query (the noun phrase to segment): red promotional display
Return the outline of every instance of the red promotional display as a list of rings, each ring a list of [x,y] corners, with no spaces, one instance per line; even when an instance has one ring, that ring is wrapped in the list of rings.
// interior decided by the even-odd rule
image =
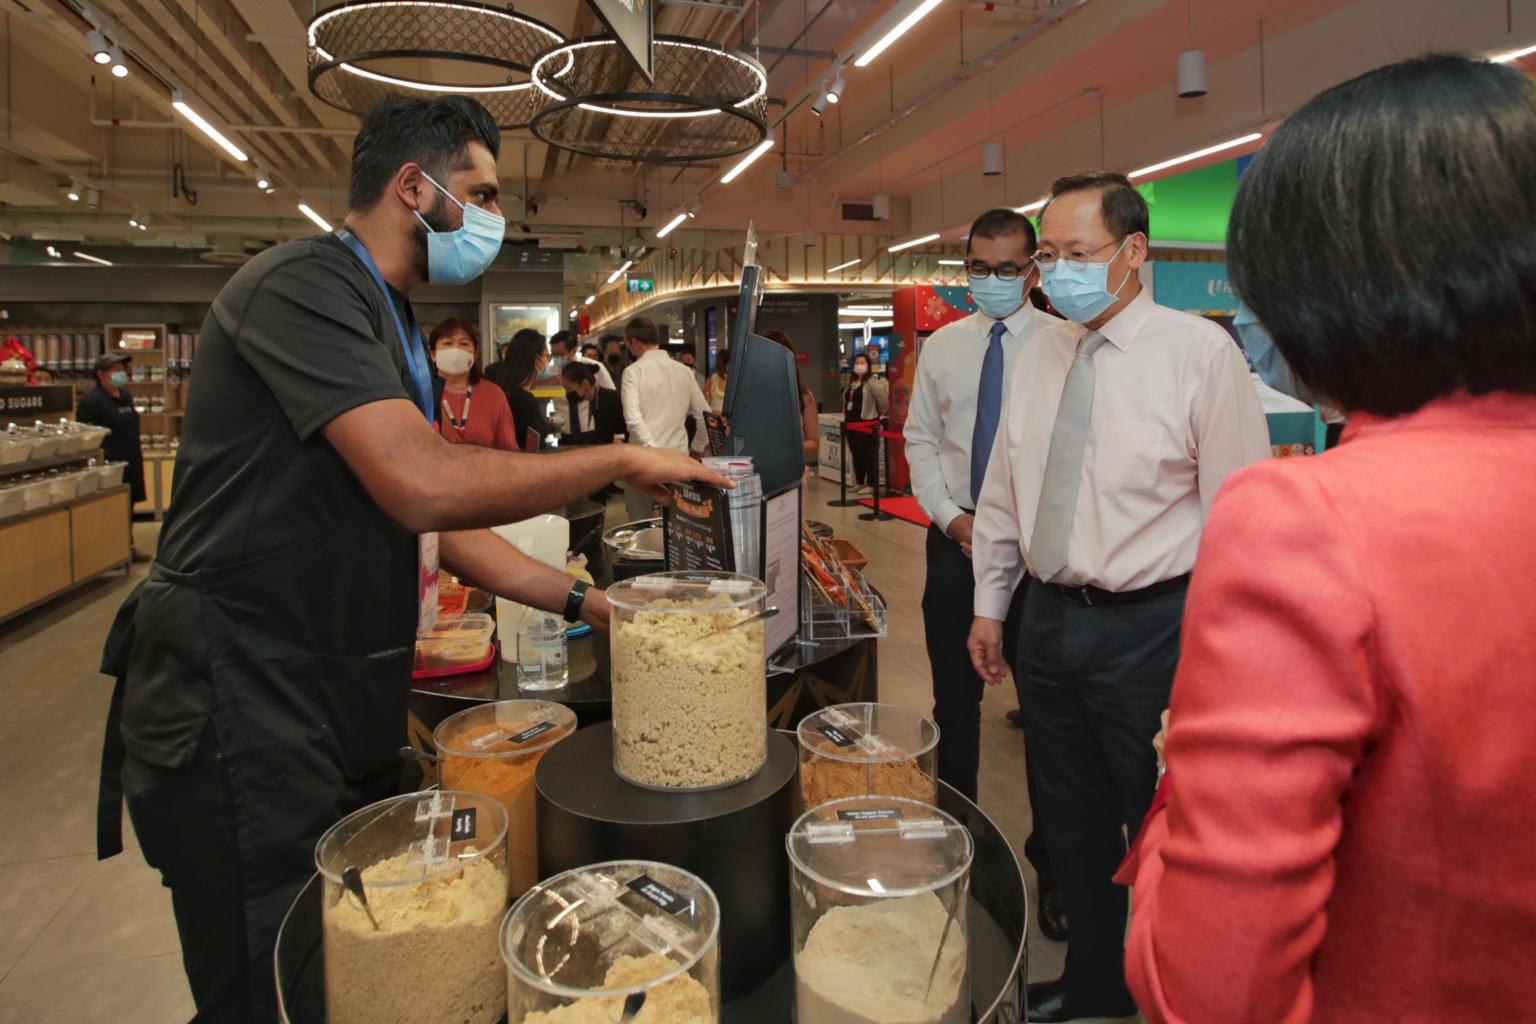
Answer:
[[[941,327],[973,313],[976,309],[968,288],[957,286],[919,285],[895,291],[892,296],[896,355],[891,359],[887,375],[890,387],[890,430],[899,434],[903,432],[915,381],[917,360],[923,343],[929,335]],[[910,472],[901,446],[888,447],[888,479],[891,488],[903,491],[910,485]]]

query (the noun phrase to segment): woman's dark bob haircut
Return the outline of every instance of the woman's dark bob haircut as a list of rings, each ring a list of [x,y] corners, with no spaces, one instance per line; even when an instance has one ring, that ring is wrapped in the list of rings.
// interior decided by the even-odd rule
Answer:
[[[1456,391],[1536,393],[1536,85],[1515,69],[1461,56],[1439,55],[1413,59],[1376,70],[1319,94],[1285,121],[1242,178],[1229,227],[1228,256],[1233,285],[1265,326],[1299,378],[1345,411],[1399,416]]]

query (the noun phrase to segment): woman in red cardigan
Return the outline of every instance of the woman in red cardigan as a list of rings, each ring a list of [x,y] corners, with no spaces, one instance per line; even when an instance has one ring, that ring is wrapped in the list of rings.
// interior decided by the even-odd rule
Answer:
[[[1512,68],[1458,57],[1427,57],[1380,69],[1319,95],[1287,120],[1244,176],[1230,223],[1229,260],[1233,282],[1303,382],[1352,414],[1340,447],[1321,456],[1263,462],[1233,475],[1215,501],[1193,576],[1167,734],[1166,807],[1150,815],[1125,873],[1135,881],[1127,977],[1147,1021],[1198,1024],[1536,1020],[1536,461],[1536,85]]]
[[[473,324],[464,319],[446,319],[435,326],[428,344],[442,384],[437,427],[440,435],[452,443],[464,443],[513,451],[518,450],[513,418],[505,393],[493,381],[487,385],[478,365],[479,334]]]

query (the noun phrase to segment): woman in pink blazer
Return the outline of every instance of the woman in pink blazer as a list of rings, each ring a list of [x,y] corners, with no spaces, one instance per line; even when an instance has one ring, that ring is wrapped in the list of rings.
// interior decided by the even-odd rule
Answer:
[[[1216,500],[1193,577],[1167,735],[1163,809],[1150,815],[1123,876],[1135,881],[1127,976],[1147,1021],[1207,1024],[1536,1020],[1536,386],[1536,85],[1512,68],[1458,57],[1427,57],[1380,69],[1319,95],[1284,123],[1243,178],[1228,237],[1231,278],[1301,380],[1352,415],[1340,447],[1319,457],[1276,460],[1234,474]]]

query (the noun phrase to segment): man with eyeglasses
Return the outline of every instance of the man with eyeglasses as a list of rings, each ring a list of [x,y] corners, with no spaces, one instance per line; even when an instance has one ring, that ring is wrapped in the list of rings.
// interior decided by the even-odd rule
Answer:
[[[1215,322],[1156,305],[1137,277],[1148,256],[1149,213],[1145,200],[1122,174],[1098,172],[1057,180],[1041,216],[1041,242],[1035,259],[1046,296],[1072,323],[1040,332],[1022,351],[978,504],[973,540],[977,610],[968,645],[978,673],[990,684],[1003,681],[1003,624],[1021,579],[1027,586],[1018,605],[1016,679],[1035,776],[1035,795],[1050,826],[1045,838],[1063,890],[1072,932],[1064,975],[1054,982],[1029,986],[1028,1020],[1049,1022],[1137,1013],[1122,971],[1127,894],[1111,878],[1145,815],[1157,784],[1157,766],[1151,743],[1172,689],[1185,596],[1205,517],[1226,476],[1270,454],[1265,419],[1241,351]]]
[[[1033,307],[1028,296],[1037,276],[1029,255],[1036,249],[1036,232],[1027,217],[1009,209],[992,209],[980,215],[971,228],[967,249],[967,275],[978,313],[940,328],[924,343],[904,432],[914,493],[931,522],[926,542],[927,572],[923,598],[924,625],[932,675],[934,717],[940,729],[938,776],[973,801],[978,797],[982,680],[973,667],[965,645],[973,616],[974,581],[971,548],[976,503],[1000,418],[1007,382],[1020,354],[1039,331],[1061,322]],[[1038,921],[1047,937],[1059,941],[1067,938],[1067,923],[1042,836],[1038,808],[1025,852],[1039,878]]]

